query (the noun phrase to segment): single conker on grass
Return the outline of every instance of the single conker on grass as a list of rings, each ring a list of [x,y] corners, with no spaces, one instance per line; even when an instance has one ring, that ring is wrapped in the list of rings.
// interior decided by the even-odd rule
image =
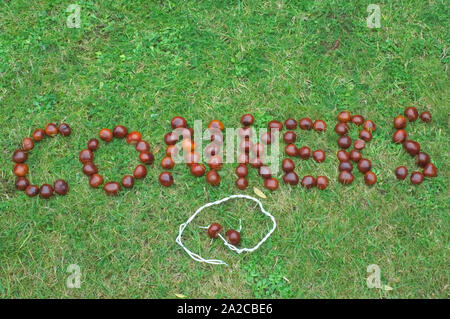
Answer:
[[[130,132],[126,137],[126,142],[129,144],[135,144],[139,142],[142,138],[142,137],[141,133],[137,131],[132,131],[134,132]],[[175,135],[178,141],[178,137],[175,133]]]
[[[109,195],[117,195],[121,188],[121,186],[119,183],[115,182],[107,182],[104,186],[104,191]]]
[[[212,223],[208,228],[207,233],[208,231],[208,236],[211,238],[218,238],[218,236],[222,229],[222,226],[220,224],[216,223]]]
[[[90,186],[94,188],[97,188],[104,183],[102,182],[104,181],[102,176],[98,174],[93,174],[90,178],[89,182]]]
[[[94,159],[94,155],[90,149],[83,149],[79,154],[79,158],[80,162],[84,163],[88,162],[92,162]]]
[[[301,159],[306,160],[311,156],[311,149],[309,147],[305,146],[304,146],[298,149],[298,155]]]
[[[71,129],[69,125],[65,123],[61,123],[58,128],[59,133],[64,136],[69,136],[71,133]]]
[[[299,180],[299,178],[297,174],[293,171],[288,171],[283,177],[283,181],[285,184],[296,185],[298,184]]]
[[[100,139],[101,139],[106,142],[110,142],[113,138],[113,133],[110,129],[104,128],[100,130],[99,135]]]
[[[334,131],[339,135],[343,135],[347,134],[349,130],[349,126],[345,123],[342,123],[340,122],[335,126]]]
[[[278,180],[274,178],[271,177],[264,180],[264,187],[272,191],[276,190],[278,187]]]
[[[282,170],[285,172],[290,172],[294,170],[295,166],[294,162],[290,159],[288,158],[286,158],[282,160]]]
[[[89,150],[93,152],[93,151],[97,150],[99,146],[99,141],[95,138],[93,138],[88,141],[88,145],[87,145]]]
[[[340,183],[345,185],[346,184],[351,184],[353,182],[354,178],[354,177],[351,172],[347,171],[341,171],[339,174],[338,179]]]
[[[49,199],[53,194],[54,191],[52,186],[48,184],[43,184],[40,189],[39,193],[41,198],[45,199]]]
[[[171,169],[173,168],[175,164],[172,158],[168,156],[162,158],[161,163],[161,167],[164,169]]]
[[[58,134],[58,130],[57,126],[53,123],[48,123],[45,128],[45,134],[48,136],[53,136],[57,134]]]
[[[296,156],[298,153],[297,147],[293,144],[289,144],[285,146],[285,153],[289,156]]]
[[[365,141],[360,139],[356,139],[358,140],[355,140],[353,145],[355,150],[361,151],[360,150],[364,149],[365,145]]]
[[[261,177],[265,178],[266,179],[271,177],[271,170],[269,166],[266,166],[264,165],[259,167],[258,171]]]
[[[371,161],[367,159],[363,158],[357,163],[357,167],[358,169],[361,173],[365,173],[369,171],[371,168]]]
[[[316,181],[314,177],[310,175],[307,175],[302,178],[301,185],[307,189],[309,189],[315,186],[316,185]]]
[[[324,190],[328,187],[329,183],[328,178],[325,176],[317,176],[316,181],[316,185],[320,190]]]
[[[367,171],[364,176],[364,180],[366,185],[370,186],[374,185],[377,181],[377,177],[376,174],[371,171]]]
[[[212,120],[208,125],[208,129],[220,129],[218,130],[223,131],[225,127],[223,123],[221,121],[217,120]]]
[[[433,177],[437,176],[437,170],[434,164],[430,163],[426,164],[423,170],[423,175],[427,177]]]
[[[337,153],[337,157],[339,162],[345,162],[350,160],[350,156],[348,152],[344,150],[339,150]]]
[[[341,171],[347,171],[351,172],[353,170],[353,166],[351,162],[347,161],[343,161],[342,163],[341,161],[338,167],[338,170]]]
[[[296,120],[292,118],[289,118],[285,120],[284,124],[286,128],[287,129],[292,130],[296,129],[297,125],[297,121]]]
[[[174,132],[170,132],[166,134],[165,134],[164,138],[164,142],[168,145],[175,145],[178,141],[178,135]],[[130,136],[129,134],[128,136]],[[128,137],[127,138],[128,140]]]
[[[408,119],[411,122],[413,122],[417,120],[418,116],[418,110],[414,107],[409,107],[405,109],[404,114]]]
[[[420,145],[418,142],[411,140],[406,140],[403,144],[404,149],[412,156],[419,154],[420,150]]]
[[[265,132],[261,134],[260,139],[261,142],[266,145],[271,144],[271,134],[269,132]]]
[[[423,152],[419,152],[416,158],[416,162],[418,166],[423,168],[424,167],[430,162],[430,157],[427,153]]]
[[[53,186],[55,193],[57,193],[59,195],[65,195],[68,193],[69,189],[67,182],[61,179],[59,179],[55,181]]]
[[[206,175],[206,179],[207,183],[213,186],[216,186],[220,184],[220,179],[221,181],[220,175],[214,170],[210,170]]]
[[[13,170],[14,174],[18,177],[22,177],[26,176],[29,170],[28,165],[24,163],[18,163],[14,165],[14,169]]]
[[[24,138],[22,142],[22,147],[24,151],[29,151],[33,149],[34,147],[34,143],[32,139],[30,138]]]
[[[27,153],[22,150],[16,150],[13,154],[12,158],[13,162],[18,163],[24,163],[27,159]]]
[[[425,111],[420,114],[420,116],[421,120],[426,123],[427,123],[431,122],[432,118],[431,113],[427,111]]]
[[[355,150],[352,150],[349,155],[350,155],[350,159],[354,162],[359,162],[361,160],[362,156],[362,155],[359,151]]]
[[[190,170],[191,174],[197,177],[200,177],[204,175],[206,171],[206,168],[204,164],[200,163],[201,164],[195,163],[194,163],[190,166]]]
[[[283,125],[280,121],[272,120],[270,122],[269,120],[268,127],[269,131],[277,130],[280,131],[283,129]]]
[[[366,120],[364,123],[363,128],[368,131],[371,132],[375,131],[376,130],[376,126],[374,122],[371,120]]]
[[[253,124],[254,122],[254,116],[251,114],[243,114],[240,120],[241,124],[245,126],[249,126]]]
[[[246,189],[248,186],[248,180],[244,177],[239,177],[236,181],[235,183],[237,188],[241,190]]]
[[[248,168],[246,164],[241,164],[237,166],[235,171],[237,176],[240,177],[246,177],[248,174]]]
[[[148,142],[143,140],[142,140],[138,142],[137,141],[135,148],[138,152],[149,152],[150,150],[150,146]]]
[[[39,193],[39,187],[38,187],[35,185],[30,185],[26,187],[25,192],[27,196],[32,197],[37,196]]]
[[[291,131],[288,131],[283,134],[283,138],[284,142],[288,144],[293,143],[296,141],[296,137],[297,137],[295,133]]]
[[[325,153],[323,150],[315,150],[312,156],[314,161],[318,163],[321,163],[326,160],[324,159],[326,158]]]
[[[166,187],[170,187],[174,182],[174,180],[172,174],[169,172],[162,172],[159,176],[159,180],[160,184]]]
[[[128,133],[128,129],[124,126],[122,125],[118,125],[113,128],[113,136],[117,138],[124,138],[126,137]]]
[[[337,118],[339,122],[346,123],[350,121],[351,120],[351,116],[350,112],[346,111],[343,111],[338,114]]]
[[[211,156],[208,161],[208,166],[213,170],[220,170],[222,167],[223,160],[222,160],[221,156],[217,155],[213,155],[215,156]]]
[[[353,115],[351,118],[351,122],[356,125],[359,126],[363,124],[364,123],[364,119],[363,116],[359,115]]]
[[[410,179],[411,183],[416,185],[421,184],[424,180],[424,175],[420,172],[416,171],[411,173]]]
[[[318,132],[322,132],[326,131],[327,126],[326,123],[322,120],[315,120],[313,124],[313,129]]]
[[[16,179],[15,186],[18,190],[24,191],[29,185],[29,182],[27,178],[23,177],[19,177]]]
[[[346,149],[350,147],[352,143],[352,141],[350,137],[346,135],[341,135],[343,136],[340,136],[337,142],[338,146],[341,148]]]
[[[240,233],[235,230],[228,230],[226,233],[226,238],[228,242],[232,245],[237,245],[240,243],[241,239]]]
[[[121,181],[122,186],[126,188],[132,188],[134,185],[134,177],[130,175],[124,175]]]
[[[299,123],[298,121],[300,129],[305,130],[311,130],[313,127],[313,123],[311,119],[306,117],[301,119],[300,118]]]
[[[145,178],[147,175],[147,168],[143,165],[139,164],[134,170],[133,174],[134,178],[141,179],[141,178]]]
[[[408,173],[408,169],[404,166],[400,166],[396,168],[395,171],[396,178],[400,180],[404,180],[407,177]]]
[[[372,135],[371,131],[364,129],[360,131],[359,136],[360,138],[366,142],[368,142],[372,139]]]
[[[88,176],[90,176],[94,174],[98,173],[98,170],[95,164],[91,162],[85,162],[82,169],[84,174]]]
[[[182,128],[186,128],[187,124],[187,123],[186,119],[180,116],[176,116],[172,118],[171,122],[171,126],[173,129]]]
[[[406,127],[407,123],[407,121],[405,117],[401,115],[399,115],[394,118],[394,127],[397,129],[402,129]]]
[[[394,134],[392,140],[395,143],[400,144],[404,142],[407,138],[407,133],[406,131],[402,129],[398,129]]]
[[[45,131],[42,129],[37,129],[33,132],[32,136],[34,140],[35,141],[37,142],[42,140],[45,136]]]
[[[153,163],[154,161],[154,155],[152,153],[148,152],[142,152],[139,154],[139,158],[142,163],[149,165]]]

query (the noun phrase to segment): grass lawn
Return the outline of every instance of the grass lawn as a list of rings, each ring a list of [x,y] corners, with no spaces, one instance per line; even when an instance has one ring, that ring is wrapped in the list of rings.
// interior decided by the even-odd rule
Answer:
[[[449,200],[447,183],[449,155],[449,5],[445,0],[415,1],[377,1],[381,9],[381,29],[368,29],[366,22],[368,1],[133,1],[76,1],[81,7],[81,29],[66,27],[68,1],[57,0],[1,1],[0,7],[0,298],[104,298],[176,298],[176,293],[191,298],[294,298],[449,298]],[[325,120],[329,129],[322,135],[297,130],[300,145],[325,149],[327,158],[323,164],[295,160],[298,175],[327,175],[331,184],[326,191],[283,185],[279,171],[280,188],[274,192],[267,191],[254,169],[250,170],[249,189],[240,192],[235,186],[234,164],[226,164],[220,172],[223,182],[215,188],[192,176],[185,165],[177,165],[173,171],[175,186],[165,189],[158,184],[159,162],[164,154],[164,136],[174,115],[184,116],[188,121],[220,119],[227,127],[238,127],[241,114],[249,112],[255,116],[256,128],[265,127],[269,120],[306,117]],[[254,195],[253,186],[267,194],[262,204],[277,218],[278,229],[255,253],[238,255],[228,250],[220,241],[210,241],[201,229],[192,226],[186,230],[185,242],[204,257],[225,260],[230,267],[203,264],[193,261],[175,242],[179,226],[201,205],[237,193]],[[102,127],[111,128],[119,123],[140,132],[157,152],[147,178],[136,182],[134,189],[107,198],[102,189],[92,190],[78,160],[78,153]],[[363,155],[371,160],[379,182],[373,187],[364,186],[363,175],[355,171],[355,183],[344,187],[337,182],[336,135],[333,130],[338,112],[346,109],[373,120],[378,125],[372,141],[367,145]],[[14,188],[11,154],[34,129],[63,121],[72,126],[72,135],[67,138],[57,137],[36,144],[28,159],[31,182],[40,185],[64,177],[72,188],[68,195],[45,200],[29,197]],[[411,138],[419,141],[438,169],[438,177],[416,186],[394,179],[393,170],[402,164],[415,171],[415,160],[391,142],[393,118],[409,106],[431,111],[434,120],[428,125],[418,121],[407,126]],[[193,226],[206,225],[216,220],[227,228],[238,228],[242,219],[243,247],[255,244],[271,225],[251,202],[236,200],[205,210]],[[139,163],[136,152],[123,141],[116,140],[96,151],[96,162],[107,179],[117,179]],[[393,290],[367,288],[367,266],[375,263],[381,268],[381,282]],[[81,266],[81,289],[66,288],[67,268],[71,263]],[[351,137],[357,137],[357,130],[353,127]]]

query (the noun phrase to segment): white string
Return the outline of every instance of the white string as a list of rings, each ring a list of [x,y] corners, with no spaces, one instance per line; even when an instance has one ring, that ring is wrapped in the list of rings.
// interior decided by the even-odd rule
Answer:
[[[227,197],[217,201],[208,203],[199,208],[187,221],[179,226],[179,233],[176,239],[177,244],[179,244],[187,253],[191,258],[199,262],[203,262],[211,264],[223,264],[228,266],[224,261],[216,259],[205,259],[199,255],[191,251],[183,244],[181,239],[183,232],[188,225],[202,210],[213,205],[217,205],[234,198],[240,198],[249,199],[254,201],[259,204],[261,212],[267,216],[272,220],[273,224],[272,229],[264,236],[265,237],[252,248],[239,248],[227,242],[227,241],[220,233],[219,236],[227,247],[232,250],[239,254],[243,252],[252,252],[259,248],[265,241],[269,238],[276,228],[276,221],[274,217],[268,212],[264,209],[262,203],[257,199],[251,196],[238,194]]]

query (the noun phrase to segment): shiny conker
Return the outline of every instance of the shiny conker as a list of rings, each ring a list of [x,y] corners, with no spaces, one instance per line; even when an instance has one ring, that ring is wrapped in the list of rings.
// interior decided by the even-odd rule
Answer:
[[[404,114],[408,119],[411,122],[413,122],[417,120],[418,116],[418,110],[414,107],[409,107],[405,109]]]
[[[427,111],[425,111],[420,114],[420,116],[421,120],[426,123],[427,123],[431,122],[432,118],[431,113]]]
[[[22,150],[16,150],[13,154],[12,158],[13,162],[18,163],[24,163],[27,159],[28,156],[27,153]]]
[[[110,129],[104,128],[100,130],[99,135],[100,139],[101,139],[106,142],[110,142],[113,138],[113,133]]]
[[[170,132],[166,134],[165,134],[164,138],[164,142],[168,145],[175,145],[178,141],[179,137],[178,136],[175,132]],[[128,137],[127,138],[128,140]]]
[[[394,118],[394,127],[397,129],[402,129],[406,127],[407,123],[407,121],[405,117],[401,115],[399,115]]]
[[[37,129],[33,132],[32,136],[35,142],[36,140],[37,142],[42,140],[45,136],[45,131],[42,129]]]
[[[121,181],[122,186],[126,188],[132,188],[134,185],[134,177],[130,175],[124,175]]]
[[[343,135],[347,134],[349,130],[349,126],[345,123],[342,123],[340,122],[335,126],[334,131],[339,135]]]
[[[173,168],[175,164],[172,158],[168,156],[164,157],[163,157],[161,161],[161,167],[164,169],[171,169]]]
[[[437,176],[437,170],[434,164],[430,163],[426,164],[423,170],[423,175],[427,177],[433,177]]]
[[[266,145],[271,144],[271,134],[269,132],[265,132],[261,134],[260,139],[262,143]]]
[[[316,186],[321,190],[323,190],[327,188],[329,184],[328,178],[325,176],[317,176],[316,181]]]
[[[140,165],[137,165],[133,173],[133,176],[137,179],[142,179],[146,177],[147,175],[147,169],[144,165],[138,164]]]
[[[237,176],[240,177],[246,177],[248,174],[248,168],[246,164],[241,164],[237,166],[235,171]]]
[[[18,190],[24,191],[29,185],[30,185],[28,179],[24,177],[19,177],[16,179],[15,186]]]
[[[159,176],[159,180],[160,184],[166,187],[170,187],[174,182],[174,180],[172,174],[169,172],[162,172]]]
[[[276,190],[278,187],[278,180],[274,178],[271,177],[264,180],[264,187],[272,191]]]
[[[371,168],[371,161],[367,159],[363,158],[359,161],[358,160],[357,166],[358,170],[362,173],[364,173],[368,172]]]
[[[98,149],[99,145],[99,141],[95,138],[93,138],[88,141],[88,148],[90,151],[94,151]]]
[[[222,131],[223,131],[225,127],[223,123],[221,121],[217,120],[213,120],[208,124],[208,128],[211,129],[218,129]]]
[[[424,180],[424,175],[420,172],[416,171],[411,173],[410,179],[411,183],[416,185],[421,184]]]
[[[363,124],[364,123],[364,119],[363,116],[359,115],[353,115],[351,118],[351,122],[356,125],[359,126]]]
[[[213,155],[215,156],[211,156],[208,161],[208,166],[213,170],[219,170],[223,167],[222,166],[223,161],[221,156],[219,155]]]
[[[312,155],[314,161],[318,163],[321,163],[326,160],[324,159],[326,158],[325,153],[323,150],[315,150]]]
[[[285,146],[285,153],[289,156],[296,156],[298,153],[297,147],[293,144],[289,144]]]
[[[141,133],[137,131],[132,131],[134,132],[130,132],[126,137],[126,142],[129,144],[135,144],[139,142],[142,138],[142,137]],[[178,141],[178,137],[177,135],[177,139]]]
[[[430,162],[430,157],[427,153],[423,152],[419,152],[417,156],[416,157],[416,162],[418,166],[423,168],[424,167]]]
[[[290,159],[288,158],[286,158],[282,160],[282,170],[285,172],[290,172],[294,170],[295,166],[294,162]]]
[[[208,236],[211,238],[218,238],[218,236],[222,229],[222,226],[220,224],[216,223],[212,223],[208,228],[207,233],[208,231]]]
[[[124,126],[122,125],[118,125],[113,128],[113,136],[117,138],[124,138],[126,137],[128,133],[128,129]]]
[[[152,153],[148,152],[142,152],[139,154],[139,158],[141,162],[148,165],[153,163],[154,161],[154,155]]]
[[[338,170],[341,171],[347,171],[351,172],[353,170],[353,166],[351,162],[347,161],[343,161],[342,163],[341,161],[338,167]]]
[[[348,152],[344,150],[339,150],[337,153],[337,157],[340,163],[341,162],[345,162],[350,160],[350,156]]]
[[[26,176],[29,170],[28,165],[24,163],[18,163],[14,165],[14,169],[13,170],[14,174],[18,177],[22,177]]]
[[[355,150],[352,150],[349,155],[350,155],[350,159],[354,162],[359,162],[360,159],[361,161],[362,155],[359,151]]]
[[[190,170],[191,174],[197,177],[203,176],[205,174],[206,170],[206,168],[204,164],[200,163],[194,163],[190,166]]]
[[[93,174],[90,178],[89,182],[90,186],[94,188],[98,188],[99,186],[103,184],[103,177],[101,175],[97,174]]]
[[[53,123],[48,123],[45,128],[45,134],[48,136],[53,136],[57,134],[58,134],[58,130],[57,126]]]
[[[206,175],[206,179],[207,183],[208,183],[213,186],[216,186],[220,184],[220,179],[221,181],[220,175],[214,170],[210,170]]]
[[[288,144],[293,143],[296,141],[296,137],[297,137],[295,133],[291,131],[288,131],[283,134],[283,138],[284,142]]]
[[[257,168],[262,167],[260,166],[264,165],[263,161],[261,157],[256,156],[254,157],[250,160],[250,165],[251,163],[252,167]]]
[[[109,195],[117,195],[121,188],[121,186],[119,183],[115,182],[107,182],[104,186],[104,191]]]
[[[270,167],[264,165],[259,167],[258,171],[261,177],[266,178],[264,179],[270,178],[272,174],[271,171]]]
[[[354,141],[353,145],[354,149],[359,151],[363,149],[364,149],[365,145],[365,141],[361,139],[358,139]]]
[[[354,178],[354,177],[351,172],[347,171],[341,171],[339,174],[338,179],[341,184],[351,184],[353,182]]]
[[[136,151],[141,152],[149,152],[150,150],[150,146],[148,142],[143,140],[137,142],[135,147]]]
[[[307,175],[302,178],[301,185],[307,189],[309,189],[315,186],[316,185],[316,181],[314,177],[310,175]]]
[[[352,143],[352,141],[350,137],[346,135],[341,135],[343,136],[340,136],[337,142],[338,146],[341,148],[346,149],[350,147]]]
[[[297,121],[296,120],[292,118],[287,118],[289,119],[285,120],[284,125],[288,130],[292,130],[296,129],[297,125]]]
[[[376,126],[374,122],[371,120],[366,120],[364,123],[363,128],[368,131],[371,132],[375,131],[376,130]]]
[[[298,155],[301,159],[306,160],[311,156],[311,149],[309,147],[305,146],[304,146],[299,149],[298,150]]]
[[[404,149],[412,156],[419,154],[420,150],[420,145],[418,142],[411,140],[406,140],[403,144]]]
[[[88,176],[90,176],[94,174],[98,173],[98,170],[95,164],[91,162],[85,162],[82,169],[84,174]]]
[[[351,120],[351,116],[350,112],[346,111],[343,111],[338,114],[337,118],[339,122],[346,123],[350,121]]]
[[[313,123],[311,119],[306,117],[301,119],[300,118],[299,123],[298,121],[300,129],[305,130],[311,130],[313,127]]]
[[[407,138],[407,133],[406,131],[402,129],[398,129],[394,134],[392,140],[395,143],[400,144],[404,142]]]
[[[245,126],[249,126],[253,124],[254,122],[254,116],[251,114],[243,114],[240,120],[241,124]]]
[[[326,123],[322,120],[315,120],[313,124],[313,129],[318,132],[322,132],[326,131],[327,126]]]
[[[43,184],[40,189],[39,193],[41,198],[45,199],[49,199],[53,194],[54,191],[52,186],[48,184]]]
[[[372,137],[372,135],[371,131],[364,129],[360,131],[359,136],[360,138],[366,142],[367,142],[371,141]]]
[[[24,138],[22,142],[22,146],[24,151],[29,151],[33,149],[34,147],[34,143],[32,139],[30,138]]]
[[[396,178],[400,180],[404,180],[407,177],[408,173],[408,169],[404,166],[400,166],[396,168],[395,171]]]
[[[269,121],[268,125],[268,129],[271,131],[276,130],[281,131],[283,129],[283,125],[280,121],[272,120],[270,121]]]
[[[232,245],[237,245],[240,243],[241,239],[240,233],[235,230],[228,230],[226,233],[226,238],[228,242]]]
[[[173,129],[182,128],[186,128],[187,124],[187,123],[186,119],[180,116],[176,116],[172,118],[171,122],[171,126]]]
[[[299,180],[299,178],[297,174],[293,171],[288,171],[283,177],[283,181],[285,184],[296,185],[298,184]]]
[[[364,180],[366,185],[370,186],[374,185],[377,181],[377,177],[376,174],[371,171],[367,171],[364,176]]]
[[[248,180],[244,177],[239,177],[236,181],[235,183],[237,188],[241,190],[246,189],[248,186]]]
[[[39,194],[40,188],[35,185],[30,185],[26,187],[25,192],[27,196],[32,197],[37,196]]]
[[[94,155],[90,149],[83,149],[79,154],[79,158],[80,162],[84,163],[88,162],[92,162],[94,159]]]
[[[65,123],[61,123],[58,128],[59,133],[64,136],[69,136],[71,133],[71,129],[69,125]]]
[[[55,181],[53,186],[55,193],[57,193],[59,195],[65,195],[68,193],[69,189],[67,182],[61,179],[59,179]]]

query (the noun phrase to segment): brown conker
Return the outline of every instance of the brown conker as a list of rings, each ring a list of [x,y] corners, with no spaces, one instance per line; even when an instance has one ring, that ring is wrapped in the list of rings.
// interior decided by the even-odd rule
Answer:
[[[200,163],[194,163],[190,166],[190,170],[191,174],[197,177],[200,177],[204,175],[206,171],[206,168],[204,164]]]
[[[289,144],[285,146],[285,151],[286,155],[291,156],[296,156],[298,153],[297,147],[293,144]]]
[[[88,141],[88,145],[87,145],[89,150],[93,152],[93,151],[97,150],[99,146],[99,141],[95,138],[93,138]]]
[[[407,138],[407,132],[403,129],[398,129],[394,134],[392,140],[395,143],[400,144],[404,142]]]
[[[297,174],[293,171],[288,171],[283,177],[283,181],[285,184],[296,185],[298,184],[299,180],[299,178]]]
[[[129,144],[135,144],[139,142],[142,138],[142,137],[141,133],[137,131],[132,131],[134,132],[130,132],[126,137],[126,142]],[[178,141],[178,137],[177,135],[177,139]]]
[[[220,224],[216,223],[212,223],[208,228],[207,232],[209,237],[212,238],[218,238],[218,236],[222,229],[222,226]]]
[[[298,123],[299,123],[299,125],[300,129],[305,130],[311,130],[313,127],[313,123],[311,119],[306,117],[305,118],[301,118]]]
[[[121,186],[119,183],[115,182],[107,182],[104,186],[104,191],[109,195],[117,195],[121,188]]]
[[[418,117],[418,110],[414,107],[409,107],[405,109],[404,114],[409,121],[412,122],[416,121]]]
[[[236,180],[235,184],[238,189],[242,190],[247,188],[248,186],[248,180],[244,177],[240,177]]]
[[[420,116],[421,120],[426,123],[427,123],[431,122],[432,118],[431,113],[427,111],[425,111],[420,114]]]
[[[254,116],[251,114],[243,114],[240,120],[241,124],[245,126],[249,126],[253,124],[254,122]]]
[[[12,157],[12,161],[16,163],[24,163],[26,161],[28,156],[27,153],[22,150],[15,150]]]
[[[48,199],[52,196],[54,191],[52,186],[48,184],[43,184],[40,189],[39,192],[40,197],[44,199]]]
[[[343,111],[338,114],[337,118],[339,122],[346,123],[350,121],[351,119],[351,115],[349,111]]]
[[[159,180],[160,184],[166,187],[170,187],[174,182],[174,180],[172,174],[169,172],[162,172],[159,176]]]
[[[241,164],[237,166],[235,171],[237,176],[240,177],[246,177],[248,174],[248,168],[246,164]]]
[[[121,181],[122,186],[126,188],[132,188],[134,185],[134,177],[130,175],[124,175]]]
[[[154,155],[152,153],[148,152],[142,152],[139,154],[139,158],[142,163],[149,165],[153,163],[154,161]]]
[[[65,195],[68,193],[69,189],[67,182],[61,179],[59,179],[55,181],[53,186],[54,190],[54,192],[58,194],[59,195]]]
[[[363,158],[357,163],[357,166],[358,170],[362,173],[364,173],[368,172],[371,168],[371,161],[367,159]]]
[[[185,118],[180,116],[176,116],[172,118],[171,122],[171,126],[173,129],[182,128],[186,128],[187,126],[187,122]]]
[[[289,118],[285,120],[284,125],[288,130],[292,130],[296,129],[297,125],[297,121],[296,120],[292,118]]]
[[[22,142],[22,147],[24,151],[29,151],[33,149],[34,147],[34,143],[32,139],[30,138],[24,138]]]
[[[415,171],[414,173],[413,171],[410,177],[410,180],[412,184],[416,185],[421,184],[424,180],[424,176],[421,172]]]
[[[427,177],[433,177],[437,176],[437,169],[434,164],[430,163],[426,164],[423,170],[423,175]]]
[[[294,162],[290,159],[288,158],[286,158],[282,160],[282,170],[285,172],[290,172],[294,170],[295,166]]]
[[[44,130],[42,129],[37,129],[33,132],[32,136],[34,140],[35,141],[37,142],[42,140],[45,136],[46,135]]]
[[[89,162],[93,162],[94,158],[94,155],[90,149],[83,149],[79,154],[79,158],[80,162],[84,163]]]
[[[30,185],[28,179],[24,177],[18,177],[16,180],[15,185],[16,189],[23,191]]]
[[[401,115],[399,115],[394,118],[394,127],[397,129],[402,129],[406,127],[407,123],[407,121],[405,117]]]
[[[48,136],[53,136],[57,134],[58,134],[58,130],[57,126],[53,123],[48,123],[45,128],[45,134]]]
[[[212,186],[216,186],[220,184],[221,179],[219,174],[214,170],[210,170],[206,175],[206,179],[207,183],[211,185]]]
[[[325,161],[326,156],[324,151],[322,150],[315,150],[312,155],[314,161],[318,163],[323,163],[321,162]]]
[[[395,171],[396,178],[400,180],[404,180],[407,177],[408,173],[408,169],[404,166],[400,166],[396,168]]]
[[[100,130],[99,135],[100,139],[106,142],[110,142],[113,138],[113,133],[110,129],[104,128]]]
[[[126,137],[128,133],[128,129],[124,126],[122,125],[118,125],[113,128],[113,136],[117,138],[124,138]]]
[[[313,129],[318,132],[322,132],[326,131],[327,126],[326,123],[322,120],[315,120],[313,124]]]
[[[98,188],[99,186],[103,184],[103,177],[101,175],[97,174],[92,174],[89,181],[90,186],[94,188]]]
[[[164,157],[163,157],[160,164],[163,169],[171,169],[173,168],[175,164],[172,158],[168,156]]]
[[[34,197],[38,195],[40,190],[36,185],[30,185],[26,187],[25,191],[26,195],[30,197]]]
[[[58,128],[59,133],[63,136],[70,136],[71,132],[71,129],[69,125],[65,123],[61,123]]]
[[[278,180],[272,177],[264,180],[264,187],[272,191],[276,190],[278,187]]]
[[[316,185],[316,181],[314,177],[310,175],[307,175],[302,178],[301,185],[307,189],[309,189],[315,186]]]
[[[353,182],[354,178],[354,177],[351,172],[347,171],[341,171],[339,174],[338,179],[341,184],[351,184]]]
[[[350,137],[346,135],[341,135],[343,136],[340,136],[337,142],[338,146],[341,148],[346,149],[350,147],[352,143],[352,141]]]
[[[364,176],[364,180],[366,185],[370,186],[374,185],[377,181],[377,177],[376,174],[371,171],[367,171]]]
[[[226,238],[228,242],[232,245],[237,245],[240,243],[241,239],[240,233],[235,230],[228,230],[226,233]]]
[[[324,190],[328,187],[329,183],[328,178],[325,176],[317,176],[316,181],[316,185],[320,190]]]
[[[13,170],[14,174],[18,177],[22,177],[26,176],[29,170],[28,165],[24,163],[17,163],[16,165],[15,163]]]

